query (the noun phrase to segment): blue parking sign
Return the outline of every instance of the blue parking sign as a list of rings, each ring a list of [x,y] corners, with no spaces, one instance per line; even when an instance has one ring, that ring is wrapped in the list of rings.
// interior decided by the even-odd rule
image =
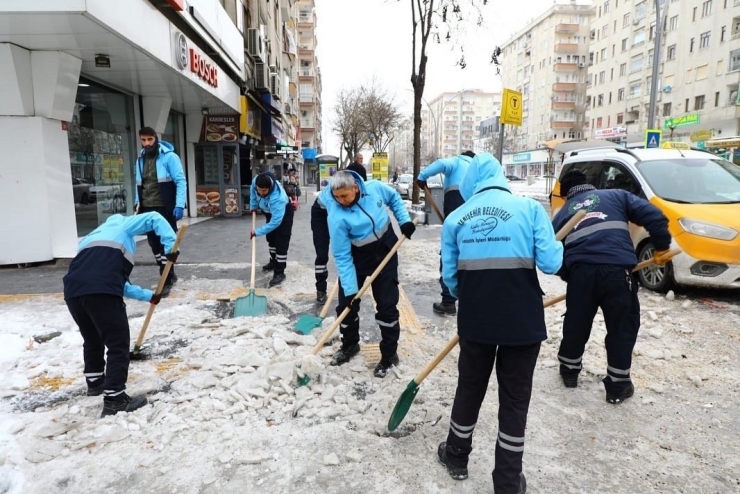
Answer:
[[[662,131],[658,129],[647,129],[645,135],[645,143],[644,148],[659,148],[662,134]]]

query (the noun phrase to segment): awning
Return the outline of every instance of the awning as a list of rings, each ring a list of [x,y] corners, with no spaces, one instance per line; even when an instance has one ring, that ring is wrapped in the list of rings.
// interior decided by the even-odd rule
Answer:
[[[736,136],[734,137],[718,139],[713,139],[705,141],[705,146],[708,148],[740,148],[740,136]]]

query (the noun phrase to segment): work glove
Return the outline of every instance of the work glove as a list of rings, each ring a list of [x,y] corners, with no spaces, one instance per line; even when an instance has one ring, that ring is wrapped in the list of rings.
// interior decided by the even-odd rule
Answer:
[[[179,256],[179,249],[178,251],[169,253],[170,254],[166,254],[166,258],[168,262],[169,261],[173,263],[176,263]]]
[[[416,227],[413,222],[410,221],[400,225],[400,229],[403,235],[410,239],[412,235],[415,231]]]
[[[161,300],[161,294],[153,294],[151,298],[149,303],[153,305],[157,305]]]
[[[349,307],[351,311],[359,312],[360,300],[355,298],[357,294],[346,295],[344,305],[340,304],[339,306],[340,312],[339,310],[340,315],[345,309]]]
[[[176,221],[178,221],[182,219],[183,218],[184,208],[180,207],[175,207],[173,211],[173,215]]]
[[[255,231],[253,230],[251,231],[250,232],[250,240],[256,237],[257,236]]]
[[[669,248],[664,250],[655,250],[653,257],[656,265],[660,266],[664,266],[669,260],[668,254],[669,252]]]
[[[416,182],[416,183],[419,188],[423,190],[427,188],[427,183],[426,181],[417,179]]]

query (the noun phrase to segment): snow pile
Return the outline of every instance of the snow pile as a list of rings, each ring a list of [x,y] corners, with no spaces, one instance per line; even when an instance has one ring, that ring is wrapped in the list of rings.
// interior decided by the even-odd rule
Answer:
[[[543,178],[537,178],[532,185],[528,185],[528,181],[510,181],[508,184],[513,193],[522,196],[532,198],[543,203],[549,203],[549,195],[551,191],[547,189],[548,181]],[[551,179],[549,183],[551,188],[554,184],[554,179]]]

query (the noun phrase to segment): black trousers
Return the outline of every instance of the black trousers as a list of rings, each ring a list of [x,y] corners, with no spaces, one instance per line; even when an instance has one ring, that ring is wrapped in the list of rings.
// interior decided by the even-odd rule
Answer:
[[[445,218],[457,209],[461,205],[465,203],[458,189],[445,193],[443,207]],[[447,304],[454,304],[457,300],[450,292],[443,280],[442,273],[442,260],[440,256],[440,276],[439,281],[441,289],[442,303]]]
[[[122,297],[108,294],[94,294],[65,300],[69,311],[79,328],[83,339],[84,372],[89,386],[104,375],[104,396],[113,398],[123,393],[126,387],[130,357],[130,333],[125,304]],[[107,347],[107,366],[104,356]]]
[[[381,341],[379,345],[381,356],[385,360],[389,359],[396,353],[400,334],[399,313],[397,306],[399,300],[398,277],[398,258],[395,254],[371,285],[373,294],[376,304],[376,313],[375,318],[381,333]],[[359,332],[359,316],[358,311],[352,309],[340,326],[343,345],[352,345],[358,343],[360,339]],[[349,302],[340,281],[339,294],[339,304],[337,308],[337,316],[341,313],[340,307],[344,307]],[[366,279],[373,272],[359,271],[357,275],[358,288],[362,286]]]
[[[266,235],[271,261],[275,266],[274,274],[283,274],[286,268],[287,258],[292,232],[292,228],[294,216],[293,206],[288,202],[281,224],[274,230]],[[265,212],[264,215],[268,223],[271,220],[272,214]]]
[[[499,388],[498,435],[495,451],[495,467],[493,473],[494,492],[499,493],[516,493],[519,489],[519,477],[522,467],[526,423],[532,388],[533,375],[541,343],[524,346],[509,347],[477,343],[460,338],[459,375],[458,384],[451,414],[450,428],[447,439],[447,456],[453,465],[466,467],[472,447],[472,437],[494,365]]]
[[[578,374],[582,368],[582,359],[586,344],[590,336],[593,320],[598,308],[602,310],[607,332],[605,343],[607,354],[607,377],[603,380],[607,393],[618,394],[631,384],[630,373],[632,352],[636,341],[640,325],[640,310],[637,279],[630,269],[613,265],[576,264],[570,270],[567,288],[566,303],[567,307],[564,320],[563,335],[558,355],[561,374]]]
[[[167,262],[165,250],[160,238],[154,231],[147,232],[147,239],[148,243],[151,248],[156,261],[159,267],[160,275],[163,273],[166,262]],[[150,207],[140,206],[138,214],[149,212],[157,212],[168,222],[175,232],[178,232],[177,223],[173,214],[173,210],[165,207]],[[174,275],[174,264],[170,270],[167,279],[167,283],[171,283]]]
[[[327,292],[328,267],[330,240],[328,225],[328,211],[320,206],[316,200],[311,207],[311,226],[314,246],[316,255],[315,260],[315,284],[317,292]]]

